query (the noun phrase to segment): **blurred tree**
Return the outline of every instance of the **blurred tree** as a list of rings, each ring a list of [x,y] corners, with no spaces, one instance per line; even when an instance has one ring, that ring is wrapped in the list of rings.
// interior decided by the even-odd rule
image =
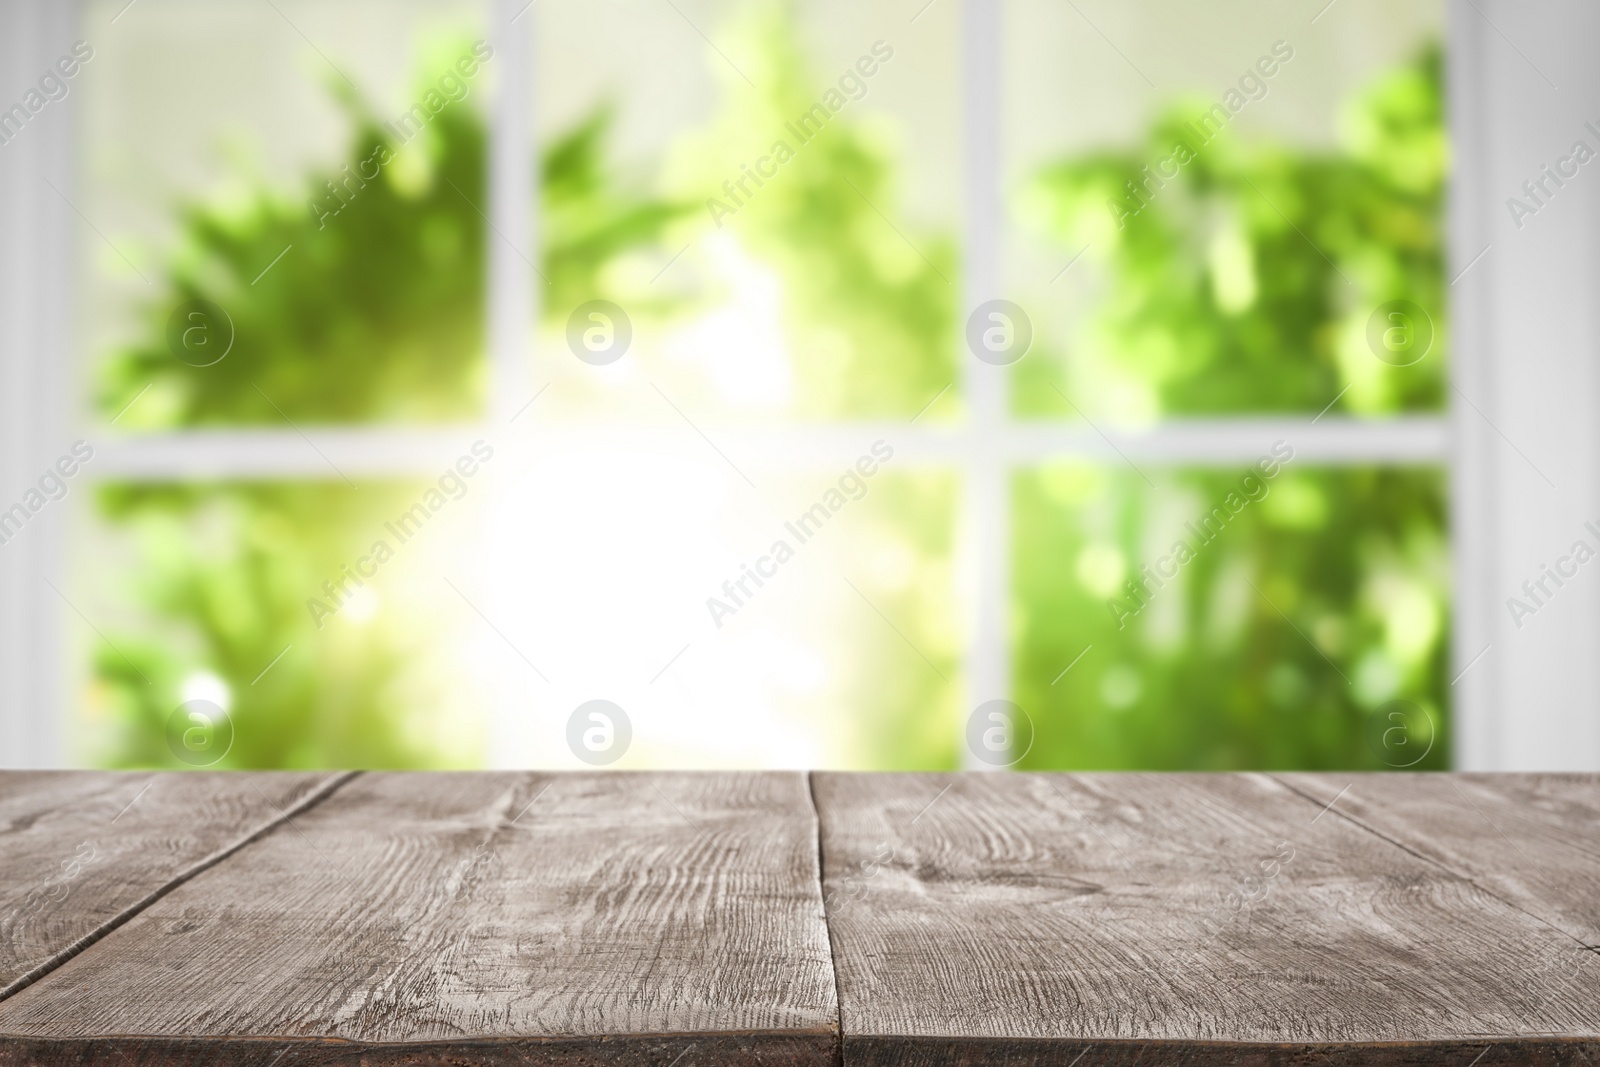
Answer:
[[[1107,604],[1161,555],[1237,486],[1243,470],[1154,471],[1154,488],[1138,475],[1063,463],[1020,474],[1015,483],[1016,695],[1039,731],[1027,766],[1106,768],[1384,768],[1422,757],[1416,770],[1448,766],[1446,517],[1444,478],[1437,470],[1288,468],[1158,594],[1122,627]],[[1344,149],[1326,154],[1239,143],[1225,130],[1141,207],[1125,185],[1189,135],[1179,108],[1155,125],[1141,150],[1067,159],[1045,170],[1032,193],[1031,210],[1072,253],[1088,242],[1100,266],[1092,309],[1056,352],[1019,363],[1018,408],[1033,415],[1072,415],[1064,397],[1138,396],[1118,413],[1144,416],[1322,409],[1347,389],[1334,408],[1362,414],[1440,408],[1444,377],[1443,187],[1446,161],[1437,48],[1382,78],[1346,112]],[[1378,360],[1365,340],[1368,319],[1379,303],[1407,299],[1427,309],[1439,334],[1427,359],[1403,368]],[[1372,743],[1390,725],[1382,706],[1393,698],[1412,701],[1422,714],[1407,747]]]
[[[464,104],[445,108],[411,144],[395,145],[370,111],[345,96],[354,129],[344,166],[311,177],[303,200],[264,192],[241,210],[228,210],[191,202],[180,207],[184,239],[168,265],[162,297],[147,304],[144,341],[112,357],[102,375],[101,408],[112,413],[148,383],[155,383],[148,397],[128,413],[134,425],[168,427],[305,422],[443,421],[470,418],[483,403],[484,222],[477,209],[484,197],[485,134],[479,114]],[[166,343],[167,317],[175,307],[200,298],[220,305],[232,320],[235,341],[225,360],[196,368],[176,359]],[[372,173],[379,151],[393,156],[369,182],[359,176]]]
[[[641,195],[636,190],[617,188],[615,170],[606,159],[606,136],[614,118],[610,107],[601,107],[570,131],[553,141],[545,150],[541,176],[543,261],[548,284],[541,309],[549,325],[563,325],[571,309],[610,291],[602,275],[608,264],[628,251],[657,244],[665,227],[693,209],[688,203]],[[642,314],[664,314],[684,304],[680,298],[659,292],[651,297],[629,294],[629,304]]]
[[[342,209],[327,184],[345,181],[345,165],[311,177],[306,203],[264,193],[241,213],[192,204],[183,206],[184,243],[168,268],[164,295],[148,304],[143,341],[111,357],[102,371],[101,408],[110,415],[147,381],[156,384],[137,408],[151,427],[329,422],[420,421],[473,418],[483,406],[485,132],[480,114],[468,106],[448,106],[409,144],[394,147],[370,110],[343,95],[352,124],[347,171],[370,175],[380,144],[392,155],[374,180],[343,186]],[[404,482],[364,483],[359,493],[340,482],[104,486],[101,513],[131,536],[142,565],[128,597],[152,614],[157,630],[96,648],[96,756],[109,765],[173,764],[162,729],[195,665],[204,664],[235,696],[236,740],[222,766],[455,766],[481,763],[482,727],[416,673],[421,650],[433,637],[378,622],[352,632],[314,634],[304,600],[370,545],[383,523],[416,500],[422,486]],[[551,145],[542,159],[541,183],[548,219],[542,271],[563,292],[594,287],[596,271],[616,247],[651,240],[681,207],[616,185],[601,162],[608,115],[601,109]],[[175,359],[165,346],[166,313],[194,298],[225,307],[237,331],[233,350],[220,363],[197,369]],[[256,684],[252,680],[291,643],[299,645]],[[251,283],[287,245],[286,261]]]
[[[782,278],[784,333],[798,390],[794,413],[802,418],[838,420],[913,416],[957,379],[957,305],[960,281],[956,244],[946,221],[935,229],[906,218],[890,129],[866,112],[866,102],[850,102],[802,142],[793,123],[821,100],[834,78],[816,70],[804,54],[793,3],[762,5],[729,30],[730,48],[748,58],[756,93],[741,85],[724,95],[722,111],[704,132],[685,137],[669,167],[673,188],[696,204],[696,236],[733,241]],[[741,178],[751,161],[765,155],[783,159],[775,174],[747,197],[728,197],[723,183]],[[727,294],[710,285],[678,314],[693,315],[726,299]],[[706,204],[713,198],[737,209],[713,222]],[[936,420],[959,408],[959,392],[952,389],[951,406],[929,416]],[[890,58],[876,77],[889,77],[895,61]],[[792,156],[773,151],[780,140]]]
[[[1105,607],[1105,576],[1147,562],[1150,534],[1172,517],[1172,500],[1208,509],[1237,475],[1197,471],[1158,477],[1160,489],[1067,463],[1020,475],[1015,484],[1016,694],[1040,727],[1031,766],[1381,766],[1362,739],[1370,708],[1399,693],[1444,719],[1443,481],[1432,471],[1290,471],[1188,570],[1171,597],[1119,631]],[[1099,234],[1104,298],[1076,335],[1052,342],[1075,359],[1030,358],[1017,366],[1019,409],[1049,415],[1110,376],[1147,392],[1151,411],[1317,410],[1347,384],[1344,408],[1364,413],[1439,406],[1441,344],[1417,367],[1390,368],[1365,351],[1365,319],[1377,302],[1404,296],[1433,311],[1442,331],[1439,214],[1444,162],[1436,53],[1388,78],[1351,113],[1346,151],[1321,154],[1216,143],[1120,231],[1104,203],[1151,156],[1126,152],[1065,161],[1040,176],[1033,209],[1073,252],[1084,233]],[[471,107],[449,107],[332,216],[265,193],[243,213],[185,206],[185,237],[139,343],[107,362],[101,395],[108,414],[149,381],[157,383],[130,415],[150,426],[448,421],[475,417],[484,405],[484,247],[485,132]],[[612,264],[682,228],[738,246],[781,280],[783,324],[802,415],[820,419],[909,417],[956,380],[958,263],[953,238],[910,222],[898,205],[893,154],[872,121],[843,112],[718,230],[701,214],[700,198],[737,170],[744,130],[777,130],[815,102],[821,80],[805,67],[787,9],[775,8],[744,25],[759,93],[735,92],[703,135],[683,139],[664,195],[621,182],[605,151],[610,112],[601,107],[544,150],[541,163],[541,307],[549,330],[585,299],[620,296]],[[303,599],[365,546],[370,534],[419,492],[411,483],[293,483],[105,487],[102,510],[137,543],[136,601],[149,607],[157,628],[96,648],[105,763],[171,764],[162,729],[195,663],[218,674],[234,694],[238,736],[224,766],[438,766],[476,763],[483,738],[453,721],[434,680],[416,672],[427,637],[381,622],[313,642]],[[951,475],[916,473],[874,487],[859,581],[936,669],[908,659],[902,638],[877,625],[851,636],[846,685],[862,709],[854,744],[864,763],[902,768],[952,765],[961,642],[948,592],[957,483]],[[221,364],[196,370],[165,350],[166,313],[188,299],[214,300],[234,317],[237,347]],[[699,316],[728,298],[712,274],[695,285],[626,298],[630,311],[665,323]],[[350,168],[370,158],[384,132],[368,111],[351,100]],[[339,167],[307,182],[325,205]],[[1164,156],[1174,132],[1170,119],[1148,140]],[[1087,644],[1096,649],[1055,685],[1061,666]],[[956,389],[927,418],[960,410]],[[880,568],[914,576],[874,586]],[[297,649],[251,684],[287,644]],[[1443,739],[1421,767],[1443,760]],[[287,247],[286,260],[250,284]]]
[[[1072,254],[1087,246],[1084,282],[1093,292],[1093,311],[1080,317],[1066,338],[1041,338],[1040,356],[1019,364],[1015,404],[1026,415],[1071,415],[1065,396],[1118,398],[1109,414],[1142,420],[1164,414],[1230,414],[1259,411],[1320,410],[1347,389],[1333,410],[1364,414],[1441,408],[1446,350],[1442,207],[1448,162],[1437,48],[1430,48],[1413,63],[1384,76],[1346,108],[1342,150],[1323,152],[1244,142],[1228,127],[1201,146],[1187,123],[1204,105],[1179,106],[1155,124],[1137,150],[1093,153],[1046,167],[1026,196],[1028,222],[1053,236]],[[1426,310],[1438,332],[1429,355],[1415,366],[1395,367],[1375,359],[1366,341],[1367,322],[1381,303],[1406,298]],[[1171,156],[1182,143],[1194,156],[1161,188],[1138,197],[1129,190],[1144,181],[1143,167]]]
[[[1105,769],[1311,769],[1400,767],[1441,770],[1449,766],[1447,568],[1443,475],[1432,470],[1285,468],[1207,544],[1187,530],[1238,489],[1242,472],[1152,470],[1153,488],[1139,474],[1059,463],[1017,476],[1014,489],[1015,700],[1030,714],[1038,736],[1024,766]],[[1118,618],[1108,602],[1131,606],[1126,583],[1170,553],[1181,538],[1195,553],[1135,616]],[[1386,703],[1407,700],[1422,713],[1382,745]]]
[[[141,565],[130,579],[128,595],[150,618],[138,635],[122,634],[95,653],[99,716],[93,740],[103,762],[114,766],[180,765],[168,748],[165,725],[201,666],[227,686],[235,732],[232,746],[220,767],[449,767],[481,764],[482,725],[461,686],[431,674],[438,634],[398,624],[384,611],[357,627],[343,620],[317,630],[305,605],[308,596],[325,596],[321,586],[367,550],[387,519],[418,500],[421,484],[365,482],[359,491],[338,483],[283,483],[105,486],[100,493],[101,512],[131,535]]]

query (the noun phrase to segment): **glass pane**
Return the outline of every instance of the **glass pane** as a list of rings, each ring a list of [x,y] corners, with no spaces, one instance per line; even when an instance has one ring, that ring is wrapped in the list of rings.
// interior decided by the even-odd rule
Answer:
[[[1434,469],[1323,469],[1279,464],[1271,454],[1259,468],[1165,471],[1142,464],[1143,473],[1063,462],[1019,474],[1014,483],[1017,629],[1014,681],[1017,701],[1035,723],[1036,741],[1023,766],[1108,769],[1447,768],[1449,759],[1447,552],[1443,473]]]
[[[1446,354],[1443,197],[1447,166],[1439,48],[1443,5],[1436,0],[1346,0],[1319,13],[1262,0],[1234,0],[1198,5],[1165,0],[1092,0],[1066,5],[1022,0],[1007,7],[1005,167],[1009,199],[1007,284],[1034,323],[1034,345],[1013,373],[1015,411],[1143,424],[1164,416],[1297,410],[1370,415],[1441,408]]]
[[[93,676],[79,734],[81,755],[92,764],[110,766],[335,767],[461,767],[481,764],[486,726],[482,694],[466,665],[473,649],[465,638],[470,611],[439,578],[462,556],[484,494],[465,495],[423,528],[412,507],[427,501],[432,482],[364,480],[359,490],[340,483],[111,484],[101,488],[98,507],[106,520],[81,537],[79,579],[69,594],[96,628],[81,630]],[[180,709],[193,700],[207,700],[227,713],[232,741],[222,752],[207,748]]]
[[[578,766],[569,720],[588,701],[605,700],[621,708],[632,730],[631,746],[615,762],[620,767],[673,766],[951,766],[955,760],[956,687],[961,677],[950,543],[956,483],[950,476],[884,469],[869,438],[848,470],[786,475],[754,471],[759,493],[691,433],[664,445],[549,450],[518,468],[490,523],[486,550],[466,589],[505,635],[504,643],[483,629],[479,673],[505,679],[500,705],[520,709],[493,760]],[[549,518],[555,501],[564,503],[557,522]]]
[[[900,9],[830,0],[802,5],[716,0],[546,0],[538,5],[538,122],[543,152],[544,264],[538,380],[553,383],[543,414],[550,419],[754,421],[779,416],[814,419],[914,415],[956,380],[958,142],[957,5],[935,5],[912,26]],[[933,422],[959,413],[959,389],[952,389],[928,416]]]
[[[470,417],[483,406],[484,109],[496,72],[480,0],[344,0],[336,4],[292,0],[260,5],[144,0],[135,8],[93,0],[86,15],[91,26],[117,17],[115,46],[100,47],[81,70],[83,169],[76,200],[91,226],[82,227],[87,346],[98,411],[124,429],[297,422],[437,421]]]

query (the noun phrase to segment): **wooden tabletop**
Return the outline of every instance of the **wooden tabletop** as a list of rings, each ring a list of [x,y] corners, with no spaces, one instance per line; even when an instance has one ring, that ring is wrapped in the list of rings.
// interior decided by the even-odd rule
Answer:
[[[587,1067],[920,1067],[941,1064],[1057,1067],[1148,1064],[1600,1064],[1600,775],[1314,775],[679,773],[168,773],[0,772],[0,1065],[560,1064]]]

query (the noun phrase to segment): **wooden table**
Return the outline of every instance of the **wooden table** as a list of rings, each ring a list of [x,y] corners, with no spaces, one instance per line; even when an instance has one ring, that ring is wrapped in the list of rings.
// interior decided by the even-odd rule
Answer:
[[[1600,777],[1568,775],[1309,775],[677,773],[154,773],[18,772],[0,774],[0,1065],[580,1064],[584,1067],[919,1067],[923,1065],[1280,1064],[1600,1064]]]

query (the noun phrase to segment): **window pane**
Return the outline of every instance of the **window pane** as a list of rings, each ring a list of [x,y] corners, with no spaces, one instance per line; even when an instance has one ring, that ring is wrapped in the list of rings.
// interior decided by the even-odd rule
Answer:
[[[1016,478],[1016,699],[1034,721],[1037,738],[1025,766],[1112,769],[1447,768],[1449,758],[1447,557],[1443,473],[1433,469],[1327,469],[1275,464],[1260,468],[1165,471],[1144,466],[1143,473],[1063,462],[1026,472]]]
[[[517,471],[489,525],[488,549],[466,588],[505,634],[506,643],[484,630],[479,670],[506,680],[505,706],[523,709],[497,760],[576,766],[565,729],[570,715],[588,700],[610,700],[631,720],[632,744],[617,766],[951,766],[958,718],[951,685],[960,678],[950,545],[955,486],[950,476],[894,469],[892,458],[865,477],[843,470],[787,475],[754,471],[758,492],[690,432],[667,444],[548,449]],[[862,441],[861,455],[875,458],[870,439]],[[515,644],[533,663],[522,662],[506,645]]]
[[[1014,407],[1027,415],[1085,415],[1138,424],[1168,415],[1297,410],[1367,415],[1441,408],[1447,328],[1444,312],[1443,201],[1446,160],[1439,51],[1443,7],[1435,0],[1348,0],[1319,13],[1257,0],[1198,5],[1155,0],[1058,5],[1022,0],[1007,8],[1006,172],[1010,198],[1008,284],[1035,324],[1035,346],[1014,373]]]
[[[84,171],[78,186],[87,226],[80,229],[89,317],[84,331],[100,413],[124,429],[297,422],[434,421],[470,417],[483,405],[484,105],[496,73],[479,0],[346,0],[335,5],[292,0],[263,5],[146,0],[117,18],[115,46],[100,47],[82,69]],[[116,17],[125,4],[95,0],[86,15],[91,25]]]
[[[937,5],[913,26],[899,9],[833,0],[803,5],[688,0],[675,4],[628,0],[548,0],[539,4],[538,113],[544,180],[542,235],[546,268],[538,372],[540,383],[553,382],[544,417],[672,422],[685,418],[743,422],[781,416],[815,419],[914,415],[956,379],[958,102],[956,5]],[[952,389],[928,418],[949,418],[959,411],[959,389]]]
[[[117,766],[323,767],[461,767],[481,763],[486,729],[482,693],[465,669],[470,649],[463,636],[470,611],[439,578],[462,554],[484,494],[465,495],[418,532],[413,509],[435,483],[368,480],[358,490],[340,483],[113,484],[102,487],[98,504],[107,521],[86,533],[78,582],[70,594],[96,628],[82,631],[93,678],[79,737],[81,754],[96,765]],[[230,716],[234,735],[226,753],[185,750],[180,706],[194,699],[210,700]]]

